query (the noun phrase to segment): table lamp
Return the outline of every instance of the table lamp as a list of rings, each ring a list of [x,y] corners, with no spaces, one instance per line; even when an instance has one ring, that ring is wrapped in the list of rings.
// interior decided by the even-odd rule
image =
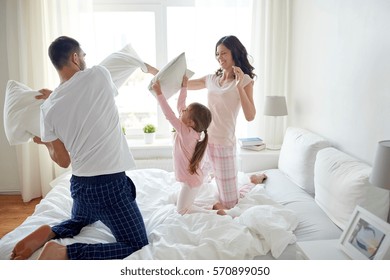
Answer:
[[[386,189],[390,190],[390,140],[379,141],[377,148],[372,170],[369,181],[375,186]]]
[[[272,130],[273,131],[272,135],[272,139],[271,141],[267,141],[266,145],[267,149],[275,150],[279,150],[281,146],[281,142],[280,144],[277,143],[276,138],[277,117],[288,115],[287,110],[286,100],[284,96],[266,96],[265,103],[264,111],[264,115],[273,117]]]

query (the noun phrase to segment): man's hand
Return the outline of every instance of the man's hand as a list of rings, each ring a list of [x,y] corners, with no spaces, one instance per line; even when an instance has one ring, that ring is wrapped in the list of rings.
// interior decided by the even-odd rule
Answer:
[[[44,99],[44,100],[48,98],[52,92],[52,90],[46,89],[42,89],[38,91],[42,94],[40,95],[35,96],[36,99]]]
[[[69,166],[71,162],[70,156],[63,143],[58,139],[55,140],[51,142],[43,142],[40,137],[36,136],[33,139],[34,143],[39,144],[44,144],[47,148],[49,152],[50,156],[54,162],[55,162],[61,167],[65,168],[69,167]]]
[[[147,72],[145,73],[149,73],[155,76],[159,71],[158,69],[146,63],[144,63],[147,68]]]
[[[37,144],[44,144],[44,142],[42,142],[40,137],[36,136],[34,137],[33,138],[33,142]]]

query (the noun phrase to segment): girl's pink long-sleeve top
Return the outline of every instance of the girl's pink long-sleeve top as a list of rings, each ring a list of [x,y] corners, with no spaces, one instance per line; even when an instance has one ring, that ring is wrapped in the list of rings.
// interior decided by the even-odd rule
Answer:
[[[166,118],[176,130],[174,139],[173,154],[174,168],[176,180],[187,184],[191,187],[197,187],[201,185],[203,181],[203,173],[200,167],[196,172],[198,173],[190,174],[188,169],[190,160],[194,152],[196,145],[200,138],[200,133],[196,132],[193,128],[186,126],[174,113],[167,102],[163,94],[157,95],[157,99]],[[177,105],[177,109],[179,113],[186,108],[185,102],[187,95],[187,90],[183,87],[180,92]]]

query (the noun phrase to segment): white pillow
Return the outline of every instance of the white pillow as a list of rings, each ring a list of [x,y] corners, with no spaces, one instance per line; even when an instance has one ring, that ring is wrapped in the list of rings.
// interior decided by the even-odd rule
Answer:
[[[4,107],[4,128],[7,139],[10,145],[15,145],[25,143],[35,136],[40,136],[40,106],[43,102],[43,100],[38,100],[34,97],[41,94],[37,91],[33,90],[25,85],[19,82],[10,79],[7,84]]]
[[[190,78],[195,74],[187,68],[185,53],[183,53],[176,57],[163,67],[151,81],[148,88],[154,96],[155,94],[152,88],[152,84],[158,80],[160,83],[161,89],[166,99],[168,99],[173,95],[178,92],[181,88],[182,80],[185,73],[188,78]]]
[[[101,62],[100,65],[106,67],[110,73],[113,81],[117,88],[120,88],[127,80],[130,76],[137,68],[141,68],[143,72],[147,72],[147,67],[129,43],[127,45],[117,52],[112,53]]]
[[[289,179],[310,194],[314,196],[314,166],[317,152],[322,149],[330,146],[329,142],[320,136],[307,130],[301,128],[289,127],[286,131],[280,153],[278,164],[278,168],[289,177]]]
[[[373,186],[369,182],[369,178],[372,168],[368,165],[334,148],[327,148],[318,152],[315,167],[315,200],[318,204],[334,223],[342,229],[345,229],[348,224],[351,215],[356,206],[359,205],[386,221],[388,216],[390,201],[390,191]]]

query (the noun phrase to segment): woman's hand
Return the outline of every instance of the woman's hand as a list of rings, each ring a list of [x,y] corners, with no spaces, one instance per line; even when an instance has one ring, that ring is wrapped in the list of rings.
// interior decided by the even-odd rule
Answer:
[[[236,84],[237,87],[242,87],[242,85],[244,74],[240,67],[234,66],[233,67],[233,71],[235,76]]]
[[[240,67],[234,66],[233,67],[233,72],[235,76],[236,84],[237,89],[240,97],[242,110],[243,108],[244,115],[247,121],[251,121],[255,118],[256,112],[256,110],[253,99],[253,82],[249,83],[244,87],[244,73],[241,69]]]

